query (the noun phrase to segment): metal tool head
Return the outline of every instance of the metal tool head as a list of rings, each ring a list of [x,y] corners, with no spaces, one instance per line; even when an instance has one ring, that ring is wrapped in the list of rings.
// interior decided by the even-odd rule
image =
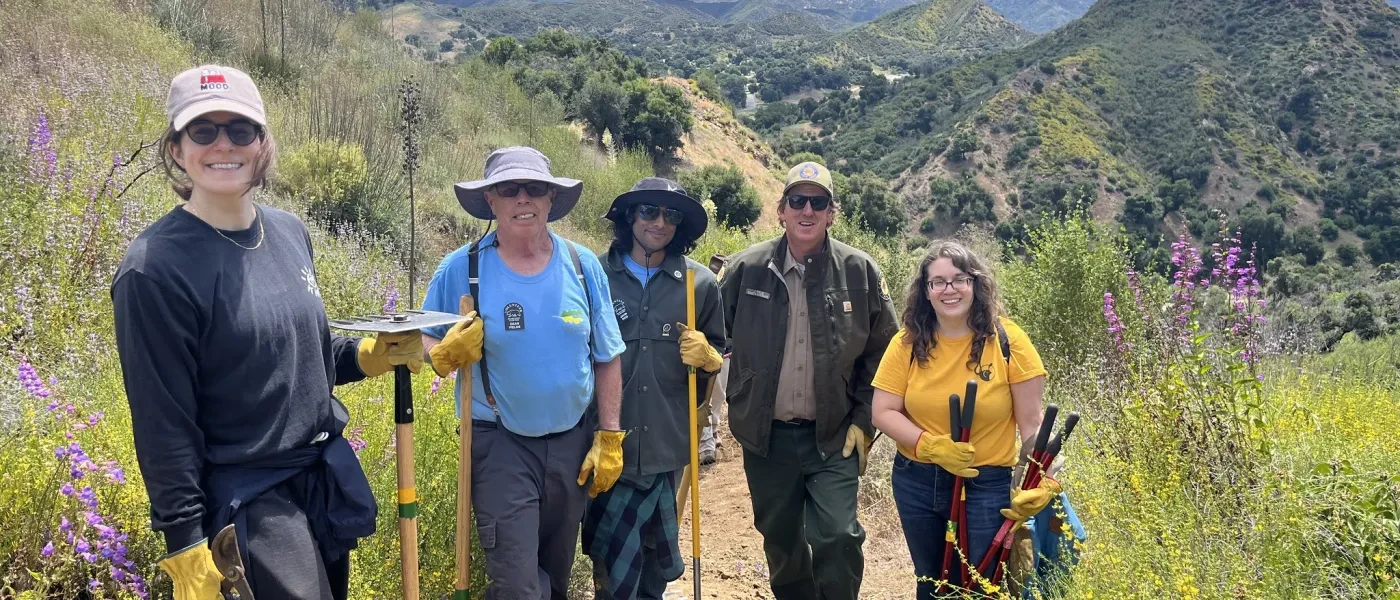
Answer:
[[[235,527],[229,524],[216,535],[211,545],[211,552],[214,564],[224,580],[221,584],[221,591],[225,600],[255,600],[249,585],[239,549]]]
[[[333,319],[329,321],[331,327],[342,330],[378,333],[395,333],[419,330],[423,328],[455,324],[460,321],[466,320],[467,316],[441,312],[407,310],[398,312],[340,319]]]

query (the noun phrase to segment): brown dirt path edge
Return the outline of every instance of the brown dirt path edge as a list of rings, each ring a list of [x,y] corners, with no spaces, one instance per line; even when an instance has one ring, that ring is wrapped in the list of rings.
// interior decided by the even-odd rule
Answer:
[[[744,471],[741,451],[724,424],[718,462],[701,471],[700,496],[702,599],[737,600],[772,599],[761,537],[754,528],[752,507]],[[914,580],[912,568],[888,486],[893,446],[883,437],[873,451],[866,479],[862,484],[861,520],[868,534],[864,549],[866,562],[860,597],[879,600],[910,598],[913,594]],[[680,527],[680,548],[686,562],[686,571],[681,579],[670,584],[665,596],[666,600],[692,600],[693,590],[691,567],[691,524],[688,508]]]

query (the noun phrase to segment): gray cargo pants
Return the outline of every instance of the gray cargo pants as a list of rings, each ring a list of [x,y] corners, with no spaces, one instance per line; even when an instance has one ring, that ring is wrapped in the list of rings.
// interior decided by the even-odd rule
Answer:
[[[582,423],[564,432],[536,438],[517,435],[490,421],[472,421],[472,500],[481,544],[486,556],[486,571],[490,584],[485,596],[487,600],[567,600],[569,580],[575,557],[580,527],[587,500],[586,490],[575,482],[592,440]]]

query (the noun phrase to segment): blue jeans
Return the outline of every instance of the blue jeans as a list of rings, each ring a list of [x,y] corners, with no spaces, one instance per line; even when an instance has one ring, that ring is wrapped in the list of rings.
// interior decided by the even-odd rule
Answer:
[[[893,494],[917,578],[916,599],[925,600],[936,596],[937,582],[942,577],[945,543],[945,532],[951,508],[954,476],[940,466],[915,462],[897,453],[892,470]],[[969,549],[963,549],[974,567],[981,561],[1004,520],[999,510],[1009,507],[1012,469],[1008,467],[979,466],[980,476],[965,481]],[[950,567],[950,579],[956,582],[960,576],[960,569]],[[954,556],[951,565],[956,568],[960,557]]]

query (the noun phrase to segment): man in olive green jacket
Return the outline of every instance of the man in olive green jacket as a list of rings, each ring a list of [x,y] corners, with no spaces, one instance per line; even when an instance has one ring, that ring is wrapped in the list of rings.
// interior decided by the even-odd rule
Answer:
[[[727,392],[731,430],[744,451],[744,463],[755,515],[755,526],[763,536],[772,590],[777,600],[856,600],[862,577],[864,531],[856,517],[858,478],[864,471],[866,453],[873,438],[871,382],[888,343],[897,331],[897,316],[877,266],[866,253],[830,238],[827,231],[837,213],[830,173],[821,164],[801,163],[789,172],[778,212],[785,236],[755,245],[731,257],[720,276],[725,322],[732,352]]]

